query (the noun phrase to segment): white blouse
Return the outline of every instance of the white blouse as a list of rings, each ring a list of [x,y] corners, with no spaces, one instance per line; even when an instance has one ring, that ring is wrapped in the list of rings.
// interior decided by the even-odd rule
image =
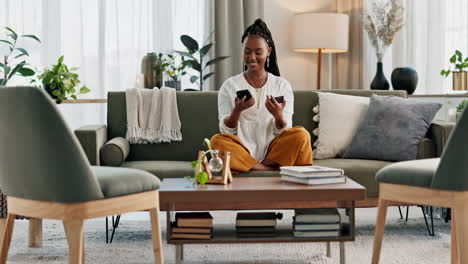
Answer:
[[[219,124],[221,133],[225,133],[237,135],[242,142],[247,148],[252,156],[258,161],[262,161],[265,158],[270,142],[284,130],[292,127],[292,122],[294,99],[291,86],[287,80],[269,73],[266,84],[261,88],[260,101],[256,97],[256,88],[252,87],[245,79],[242,73],[235,76],[228,78],[223,84],[218,94],[218,102]],[[234,108],[235,104],[236,91],[248,89],[255,100],[255,104],[241,113],[236,129],[225,126],[224,119],[229,116]],[[283,109],[283,118],[287,124],[283,129],[277,129],[275,125],[275,119],[265,106],[265,102],[268,95],[279,96],[283,96],[287,106]]]

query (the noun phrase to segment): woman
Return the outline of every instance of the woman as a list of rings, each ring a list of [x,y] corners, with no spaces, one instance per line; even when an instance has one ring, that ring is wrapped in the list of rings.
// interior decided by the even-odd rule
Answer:
[[[309,133],[302,127],[292,127],[292,120],[294,100],[292,90],[289,82],[280,77],[279,69],[277,63],[275,46],[270,32],[266,25],[261,19],[257,19],[252,25],[247,28],[242,37],[243,48],[244,72],[228,79],[223,84],[218,95],[219,124],[221,133],[216,135],[211,138],[212,149],[217,149],[221,152],[231,152],[231,170],[245,172],[250,170],[263,171],[278,170],[279,166],[312,165],[312,153]],[[249,100],[246,95],[239,99],[235,92],[247,89],[252,96]],[[283,96],[284,100],[279,103],[274,97]]]

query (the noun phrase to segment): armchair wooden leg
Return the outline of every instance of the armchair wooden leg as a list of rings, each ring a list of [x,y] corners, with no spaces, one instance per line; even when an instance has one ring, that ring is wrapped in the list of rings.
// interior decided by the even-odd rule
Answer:
[[[83,225],[84,221],[81,219],[79,220],[69,220],[63,222],[65,231],[68,243],[69,251],[69,264],[80,264],[84,263],[84,246],[83,229]]]
[[[42,223],[42,219],[32,218],[30,219],[29,220],[29,237],[28,246],[31,248],[41,248],[43,244]]]
[[[468,263],[468,252],[466,249],[468,246],[468,229],[465,223],[467,223],[468,219],[468,206],[464,205],[465,204],[461,204],[456,207],[451,209],[455,209],[454,215],[456,222],[455,226],[456,230],[456,234],[458,262],[461,263]]]
[[[7,218],[0,218],[0,241],[3,241],[3,236],[7,221]]]
[[[151,224],[152,234],[153,248],[155,263],[162,264],[164,263],[163,257],[162,244],[161,230],[160,226],[159,207],[148,210],[150,211]]]
[[[3,238],[1,244],[0,260],[0,264],[2,264],[6,263],[11,240],[13,231],[14,223],[14,221],[16,217],[16,215],[12,214],[9,213],[6,220],[6,224],[2,235]]]
[[[451,211],[451,264],[458,264],[457,241],[456,234],[456,224],[454,208],[452,208]]]
[[[376,226],[372,258],[372,264],[378,264],[380,256],[383,237],[385,225],[387,210],[388,205],[387,201],[383,200],[379,198],[378,208],[378,212]]]

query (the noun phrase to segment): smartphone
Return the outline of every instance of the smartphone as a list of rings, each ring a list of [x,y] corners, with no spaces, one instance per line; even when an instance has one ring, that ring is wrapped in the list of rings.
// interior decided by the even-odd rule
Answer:
[[[245,89],[246,90],[241,90],[236,92],[237,97],[240,99],[241,99],[245,96],[246,97],[245,100],[246,101],[250,100],[252,97],[251,92],[250,94],[249,90]]]
[[[284,96],[277,96],[279,97],[274,97],[276,101],[280,104],[282,104],[284,100]]]

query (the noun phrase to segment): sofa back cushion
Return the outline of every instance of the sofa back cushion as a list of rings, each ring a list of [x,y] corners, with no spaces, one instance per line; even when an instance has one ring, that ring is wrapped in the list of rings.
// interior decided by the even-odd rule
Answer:
[[[197,150],[204,149],[202,143],[204,138],[209,138],[213,135],[219,132],[218,121],[217,98],[217,92],[177,92],[177,104],[182,125],[182,142],[177,142],[154,144],[130,144],[130,153],[126,160],[128,161],[143,160],[170,160],[191,161],[196,159],[197,155]],[[118,92],[108,92],[108,109],[107,114],[108,140],[117,137],[125,137],[127,124],[126,117],[126,103],[124,90]],[[312,143],[316,140],[311,131],[318,126],[312,120],[313,113],[312,108],[318,104],[318,94],[314,91],[309,90],[305,91],[294,91],[294,98],[295,96],[293,123],[294,126],[303,126],[312,134]],[[359,90],[331,90],[322,92],[332,92],[341,94],[363,96],[369,97],[371,94],[386,95],[393,95],[406,97],[406,91],[381,91]]]

